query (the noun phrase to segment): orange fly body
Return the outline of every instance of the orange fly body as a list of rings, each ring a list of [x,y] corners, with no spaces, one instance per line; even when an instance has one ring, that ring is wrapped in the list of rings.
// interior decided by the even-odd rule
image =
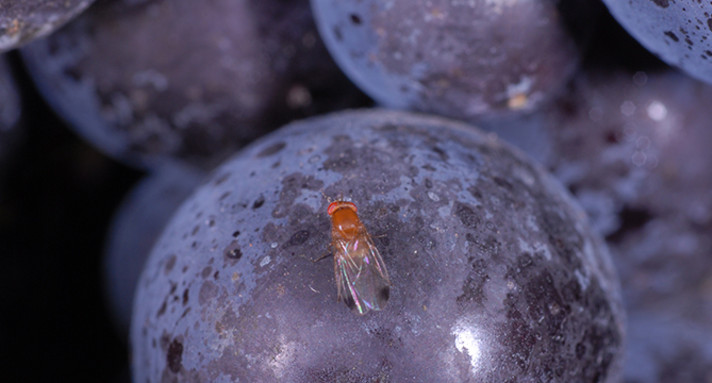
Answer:
[[[358,216],[355,204],[347,201],[333,201],[327,209],[332,222],[332,240],[331,244],[334,251],[334,268],[339,300],[343,300],[349,308],[356,310],[360,315],[372,310],[381,310],[385,305],[389,297],[391,283],[383,260],[379,252]]]

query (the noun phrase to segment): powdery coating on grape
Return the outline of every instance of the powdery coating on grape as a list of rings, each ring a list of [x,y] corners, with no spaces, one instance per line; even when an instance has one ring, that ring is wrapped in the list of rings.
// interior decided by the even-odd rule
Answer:
[[[170,159],[178,159],[206,168],[212,167],[241,146],[291,119],[361,103],[363,96],[352,87],[330,58],[319,38],[306,0],[287,2],[275,0],[256,1],[226,0],[199,2],[188,0],[135,2],[123,0],[103,2],[94,6],[69,26],[46,39],[27,46],[22,51],[26,64],[43,95],[58,113],[94,145],[110,155],[134,165],[153,168]]]
[[[0,52],[10,50],[36,38],[44,36],[52,32],[81,12],[93,2],[93,0],[0,0]]]
[[[625,74],[590,75],[580,79],[567,97],[555,108],[545,111],[524,125],[514,124],[508,129],[494,128],[502,135],[544,162],[563,183],[571,189],[592,220],[593,226],[605,236],[623,281],[624,292],[630,307],[656,307],[663,301],[677,301],[684,297],[684,311],[704,321],[712,317],[712,189],[711,150],[712,132],[709,128],[712,112],[706,106],[706,100],[712,99],[712,88],[677,73],[646,74],[639,72],[635,75]],[[539,141],[529,140],[531,136],[537,136]],[[518,134],[527,130],[525,137]]]
[[[122,337],[128,340],[128,331],[131,319],[131,313],[135,287],[144,264],[150,253],[152,246],[158,238],[167,222],[183,200],[198,186],[204,174],[192,169],[175,166],[165,166],[142,180],[125,198],[115,215],[107,237],[104,266],[105,286],[110,307],[116,325]]]
[[[471,127],[446,120],[390,111],[361,111],[336,114],[291,124],[254,144],[217,169],[211,178],[182,205],[155,246],[139,283],[131,331],[134,381],[289,382],[466,382],[471,381],[530,382],[617,381],[624,334],[619,290],[606,251],[563,189],[532,162],[492,136],[486,136]],[[328,251],[330,222],[323,193],[334,198],[347,197],[354,202],[387,265],[393,286],[387,308],[361,318],[337,302],[332,261],[311,262]],[[215,218],[213,226],[205,224],[207,217]]]
[[[556,94],[578,65],[578,52],[574,38],[566,26],[555,1],[546,0],[526,1],[498,1],[484,0],[462,1],[439,0],[426,2],[405,0],[383,2],[372,0],[311,0],[320,32],[333,56],[347,75],[368,94],[385,106],[419,110],[468,120],[520,111],[531,111]],[[579,29],[584,30],[592,15],[588,13],[577,22]],[[573,1],[581,12],[592,7],[586,1]]]
[[[712,7],[709,1],[676,1],[662,0],[632,1],[604,0],[610,11],[622,26],[645,47],[669,64],[680,68],[692,76],[712,84]]]

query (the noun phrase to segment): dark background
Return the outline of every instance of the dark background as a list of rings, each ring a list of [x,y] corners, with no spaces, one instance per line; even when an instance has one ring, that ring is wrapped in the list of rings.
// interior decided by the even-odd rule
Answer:
[[[16,52],[9,52],[8,57],[22,94],[23,118],[19,142],[0,171],[0,327],[0,382],[113,382],[128,381],[128,347],[115,331],[105,303],[102,276],[102,262],[104,241],[112,215],[122,198],[141,174],[106,157],[91,147],[66,128],[34,89]]]

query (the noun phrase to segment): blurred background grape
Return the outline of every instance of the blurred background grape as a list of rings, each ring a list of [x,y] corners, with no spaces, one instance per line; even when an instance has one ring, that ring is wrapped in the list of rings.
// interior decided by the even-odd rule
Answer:
[[[557,94],[575,72],[584,46],[596,18],[598,3],[590,0],[572,0],[561,2],[546,0],[499,2],[486,0],[460,1],[439,0],[414,3],[408,0],[398,0],[387,2],[368,0],[311,0],[315,16],[322,37],[333,56],[350,79],[383,106],[417,110],[472,121],[499,116],[533,111]]]
[[[22,133],[20,118],[21,114],[21,99],[18,87],[5,57],[0,56],[0,174],[3,170],[6,162],[6,159],[17,145]]]
[[[204,175],[201,171],[190,167],[173,165],[165,166],[142,179],[125,197],[112,220],[112,224],[106,238],[106,249],[103,273],[108,304],[121,337],[127,340],[135,288],[145,260],[166,223],[178,207],[200,182]]]
[[[0,53],[15,48],[28,42],[49,34],[66,23],[90,5],[95,0],[66,0],[58,1],[36,0],[0,0]]]
[[[668,0],[634,1],[603,0],[612,14],[620,23],[638,42],[667,63],[677,67],[694,77],[708,83],[712,83],[712,4],[705,1],[672,1]]]
[[[363,105],[367,100],[343,75],[328,54],[319,37],[306,0],[290,1],[266,0],[262,1],[220,0],[209,3],[187,0],[138,2],[121,0],[99,2],[57,33],[22,48],[23,58],[38,88],[49,103],[70,126],[106,154],[132,165],[155,169],[167,162],[179,161],[209,169],[252,140],[293,119],[347,107]]]

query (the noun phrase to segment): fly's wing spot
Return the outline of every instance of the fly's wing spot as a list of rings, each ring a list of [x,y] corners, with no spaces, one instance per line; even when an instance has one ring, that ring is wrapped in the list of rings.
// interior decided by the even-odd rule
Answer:
[[[390,288],[389,286],[385,286],[379,290],[378,294],[380,301],[384,302],[388,301],[388,300],[390,296]]]
[[[349,309],[353,310],[356,306],[354,299],[349,295],[350,296],[346,296],[343,300],[346,305]]]

